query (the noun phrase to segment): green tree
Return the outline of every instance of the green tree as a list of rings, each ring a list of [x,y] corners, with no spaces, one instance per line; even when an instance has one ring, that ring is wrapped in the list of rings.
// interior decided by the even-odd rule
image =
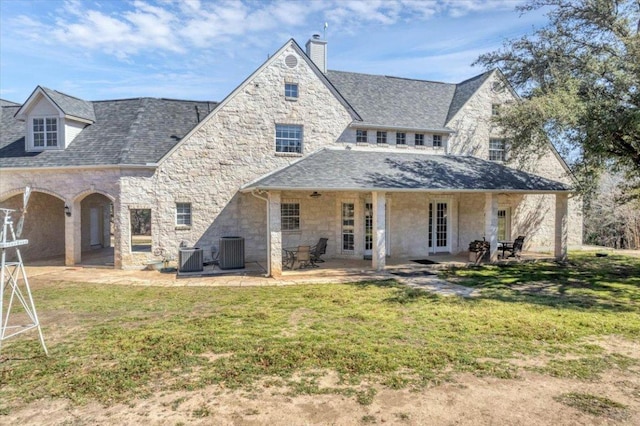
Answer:
[[[635,196],[640,195],[640,32],[640,0],[532,0],[518,8],[523,13],[539,10],[547,11],[548,24],[529,36],[506,42],[500,50],[482,55],[475,62],[489,68],[499,67],[507,79],[522,97],[522,101],[503,109],[497,120],[511,138],[513,155],[517,158],[538,151],[550,139],[561,153],[567,158],[574,173],[583,184],[584,189],[594,188],[597,176],[606,169],[625,174],[628,182],[635,185]]]

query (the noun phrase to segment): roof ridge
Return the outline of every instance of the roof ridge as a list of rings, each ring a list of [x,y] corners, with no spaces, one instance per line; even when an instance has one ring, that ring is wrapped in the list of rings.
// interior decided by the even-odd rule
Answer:
[[[334,72],[339,73],[359,75],[375,77],[381,77],[402,80],[417,81],[421,82],[439,84],[451,85],[455,85],[458,83],[452,83],[441,81],[432,80],[416,78],[408,77],[397,76],[382,74],[376,74],[356,72],[346,71],[332,70],[328,70],[328,72]]]
[[[50,91],[55,92],[61,95],[78,100],[83,102],[87,102],[91,103],[93,101],[89,101],[78,97],[73,95],[70,95],[66,93],[59,91],[58,90],[49,88],[44,86],[39,86],[43,89],[49,90]]]

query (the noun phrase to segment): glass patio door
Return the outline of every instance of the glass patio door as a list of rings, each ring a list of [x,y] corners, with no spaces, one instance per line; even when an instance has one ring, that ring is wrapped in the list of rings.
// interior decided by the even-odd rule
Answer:
[[[428,239],[429,251],[434,253],[441,252],[446,252],[450,251],[448,221],[448,211],[449,209],[448,202],[440,201],[436,201],[429,204],[428,221]]]

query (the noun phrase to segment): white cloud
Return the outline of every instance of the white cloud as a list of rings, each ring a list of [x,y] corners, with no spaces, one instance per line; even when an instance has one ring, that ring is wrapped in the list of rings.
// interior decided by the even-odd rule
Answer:
[[[53,12],[55,19],[42,18],[38,20],[24,15],[19,17],[17,23],[22,32],[32,38],[38,38],[69,47],[101,52],[125,60],[146,50],[187,53],[194,47],[199,49],[216,44],[227,44],[251,35],[267,36],[270,31],[287,29],[291,32],[296,28],[322,28],[323,21],[328,21],[332,32],[353,34],[364,26],[372,24],[390,26],[402,21],[428,20],[441,15],[459,16],[483,10],[512,8],[520,1],[510,0],[364,0],[301,1],[281,0],[273,2],[265,2],[232,0],[209,2],[194,0],[136,0],[132,3],[116,3],[104,5],[77,0],[67,0],[62,7]]]

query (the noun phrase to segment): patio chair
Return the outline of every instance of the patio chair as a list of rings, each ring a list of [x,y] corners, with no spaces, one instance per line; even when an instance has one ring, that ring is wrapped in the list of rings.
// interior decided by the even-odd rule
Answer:
[[[296,255],[296,259],[298,262],[298,269],[309,267],[313,267],[315,266],[312,261],[310,250],[310,246],[298,246]]]
[[[315,265],[315,263],[322,263],[325,261],[319,257],[326,253],[327,244],[328,238],[320,238],[317,244],[311,247],[310,252],[311,250],[311,263]]]
[[[510,244],[503,244],[502,249],[502,258],[504,259],[508,257],[515,257],[518,259],[520,258],[520,254],[523,248],[523,244],[526,236],[518,236],[515,240],[512,245]],[[508,256],[504,255],[509,252]]]

